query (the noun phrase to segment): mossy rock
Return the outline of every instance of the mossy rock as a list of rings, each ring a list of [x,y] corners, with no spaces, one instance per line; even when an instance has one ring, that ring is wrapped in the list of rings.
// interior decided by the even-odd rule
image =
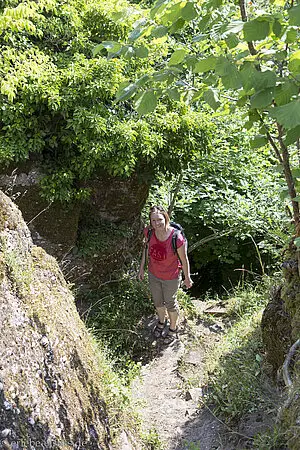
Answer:
[[[105,388],[102,383],[103,369],[98,361],[93,343],[77,312],[72,294],[60,271],[55,259],[40,248],[33,245],[29,232],[18,209],[4,194],[0,191],[0,208],[2,220],[0,224],[0,240],[1,244],[0,257],[1,278],[0,293],[0,331],[1,335],[0,350],[3,361],[0,368],[0,421],[3,440],[8,447],[14,443],[16,450],[26,448],[64,449],[64,450],[77,448],[90,450],[111,448],[109,421],[104,400]]]

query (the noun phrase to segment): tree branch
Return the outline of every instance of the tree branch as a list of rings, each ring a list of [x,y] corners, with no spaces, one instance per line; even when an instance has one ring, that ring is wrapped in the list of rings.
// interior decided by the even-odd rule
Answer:
[[[299,219],[299,204],[297,201],[293,200],[297,195],[293,176],[291,170],[289,158],[289,153],[287,147],[283,141],[282,136],[283,129],[281,125],[277,122],[278,135],[278,139],[280,144],[282,157],[283,163],[282,161],[286,181],[288,186],[289,193],[292,203],[293,213],[293,217],[295,222],[296,232],[296,236],[299,236],[300,232],[299,225],[300,220]]]
[[[264,127],[265,129],[267,138],[270,144],[274,151],[277,158],[282,165],[283,165],[283,160],[279,149],[274,140],[272,136],[268,130],[266,125],[262,117],[257,110],[256,111],[259,116],[260,121]]]
[[[239,4],[242,20],[243,22],[247,22],[248,19],[246,10],[245,1],[246,0],[239,0]],[[252,41],[248,41],[250,42],[247,42],[248,48],[251,55],[255,55],[258,53],[254,46],[253,42]]]
[[[177,180],[174,188],[172,192],[172,195],[169,206],[168,207],[168,214],[170,217],[174,208],[175,203],[180,187],[183,177],[183,172],[181,172]]]

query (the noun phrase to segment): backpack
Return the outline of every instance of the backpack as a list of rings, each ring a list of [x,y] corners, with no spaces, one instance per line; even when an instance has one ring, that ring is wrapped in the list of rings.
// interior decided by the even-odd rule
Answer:
[[[188,244],[186,236],[185,236],[183,227],[179,224],[175,222],[171,221],[170,220],[170,225],[175,229],[173,234],[172,237],[172,248],[175,254],[177,254],[179,259],[180,259],[177,251],[177,239],[179,234],[181,233],[185,241],[186,250]],[[151,228],[148,229],[147,237],[147,241],[146,245],[148,245],[151,237],[152,235],[153,229]]]

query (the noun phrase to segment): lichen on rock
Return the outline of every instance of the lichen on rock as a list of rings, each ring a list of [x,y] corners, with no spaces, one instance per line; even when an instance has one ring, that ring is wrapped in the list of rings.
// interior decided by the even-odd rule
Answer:
[[[0,440],[3,448],[24,449],[111,449],[109,426],[101,381],[101,369],[98,365],[91,339],[77,312],[72,295],[55,259],[40,248],[33,245],[29,231],[18,208],[0,191],[0,331],[1,335],[0,348]]]

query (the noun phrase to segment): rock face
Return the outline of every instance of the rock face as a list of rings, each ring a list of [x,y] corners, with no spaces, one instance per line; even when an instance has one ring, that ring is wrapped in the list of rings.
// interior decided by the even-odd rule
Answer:
[[[277,370],[282,367],[288,350],[291,345],[291,318],[287,311],[281,296],[282,289],[279,286],[272,294],[271,299],[264,311],[261,322],[262,336],[263,341],[266,352],[267,361],[272,365],[274,377],[276,376]]]
[[[33,245],[29,231],[23,220],[20,212],[7,196],[0,192],[0,371],[0,436],[1,448],[18,450],[49,449],[72,449],[91,450],[111,448],[108,423],[101,382],[101,371],[92,342],[77,312],[72,295],[54,258],[46,254],[42,248]]]
[[[149,185],[139,181],[137,174],[128,179],[114,178],[102,172],[97,174],[93,179],[86,182],[85,187],[89,189],[91,196],[85,203],[66,206],[58,202],[49,203],[40,196],[40,189],[38,184],[42,174],[39,164],[30,161],[16,168],[6,169],[0,176],[0,187],[19,207],[30,230],[34,244],[42,247],[48,253],[57,258],[63,268],[67,266],[66,274],[70,282],[81,285],[88,284],[110,277],[113,270],[121,269],[127,257],[131,258],[135,245],[140,244],[141,235],[140,218],[141,211],[148,196]],[[82,236],[89,235],[89,242],[83,252],[77,251],[83,240]],[[91,244],[101,243],[102,252],[97,248],[91,248]],[[105,248],[104,241],[109,241],[109,248]]]

